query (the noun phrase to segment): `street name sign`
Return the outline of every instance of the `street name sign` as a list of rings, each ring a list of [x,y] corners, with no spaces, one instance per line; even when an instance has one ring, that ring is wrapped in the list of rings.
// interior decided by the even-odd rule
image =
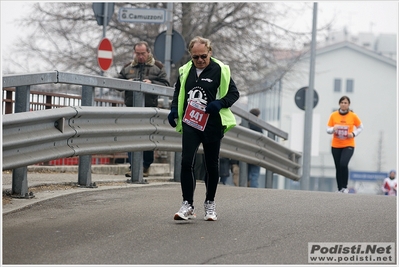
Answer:
[[[148,9],[142,8],[144,9],[136,8],[120,8],[119,11],[118,16],[118,20],[119,22],[142,23],[157,23],[161,24],[165,23],[166,19],[166,10],[164,9]]]
[[[361,171],[363,172],[357,171],[350,171],[350,176],[349,174],[350,180],[359,181],[373,181],[384,180],[387,176],[388,178],[389,174],[385,172],[367,172]]]

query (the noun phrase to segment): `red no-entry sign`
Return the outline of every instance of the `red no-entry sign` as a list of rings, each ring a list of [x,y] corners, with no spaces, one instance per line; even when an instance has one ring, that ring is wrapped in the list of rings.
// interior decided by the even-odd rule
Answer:
[[[103,38],[100,42],[99,46],[98,47],[98,54],[97,58],[99,66],[100,67],[102,71],[107,71],[110,67],[112,65],[113,57],[113,49],[112,44],[108,38]]]

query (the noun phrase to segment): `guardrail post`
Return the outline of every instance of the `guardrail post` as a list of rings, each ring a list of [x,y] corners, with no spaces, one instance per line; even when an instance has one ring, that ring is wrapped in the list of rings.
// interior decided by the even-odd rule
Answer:
[[[132,152],[132,156],[131,169],[131,182],[140,183],[144,183],[143,174],[143,151],[135,151],[137,152]],[[144,93],[140,92],[133,92],[133,107],[144,107]]]
[[[27,166],[13,169],[12,178],[12,190],[11,195],[16,196],[23,197],[28,196],[28,191],[27,170]],[[31,109],[29,108],[30,102],[30,86],[22,86],[16,87],[15,100],[15,113],[23,112],[27,112]]]
[[[246,162],[241,162],[240,160],[239,165],[239,186],[242,187],[247,187],[248,185],[248,166]],[[243,117],[240,125],[244,127],[249,128],[249,123],[247,119],[244,118]]]
[[[247,187],[248,185],[248,166],[246,162],[239,161],[239,186],[242,187]]]
[[[273,188],[273,172],[269,170],[266,169],[265,180],[265,188]],[[275,140],[276,136],[273,133],[269,132],[268,132],[267,136],[272,139]]]
[[[7,90],[6,93],[5,111],[5,114],[12,114],[13,112],[12,91]]]
[[[265,188],[273,188],[273,172],[270,171],[266,169],[265,180]]]
[[[24,112],[26,112],[30,110],[30,87],[29,85],[27,86],[20,86],[16,87],[15,98],[15,113]]]
[[[180,152],[175,152],[174,161],[174,177],[173,177],[175,182],[180,182],[181,180],[181,175],[180,177],[181,171],[181,167],[182,153]]]
[[[81,155],[83,156],[79,156],[78,177],[78,184],[82,186],[86,186],[87,187],[92,186],[91,167],[92,156],[90,155]],[[94,87],[92,86],[84,86],[83,84],[82,89],[81,106],[93,106],[94,102]]]

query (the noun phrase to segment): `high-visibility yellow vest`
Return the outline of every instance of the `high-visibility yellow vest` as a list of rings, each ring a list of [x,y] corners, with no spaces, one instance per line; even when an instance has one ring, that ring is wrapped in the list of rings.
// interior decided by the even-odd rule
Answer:
[[[180,85],[181,84],[179,93],[178,98],[178,118],[177,122],[176,131],[182,133],[182,119],[184,111],[184,103],[186,95],[185,90],[185,85],[188,75],[193,63],[190,61],[179,68]],[[216,99],[221,99],[227,94],[229,86],[230,80],[230,70],[229,66],[224,64],[220,61],[212,57],[210,59],[220,65],[221,69],[221,79],[219,88],[216,95]],[[219,113],[221,118],[222,125],[225,127],[224,132],[225,133],[236,125],[236,120],[234,115],[229,108],[222,108]]]

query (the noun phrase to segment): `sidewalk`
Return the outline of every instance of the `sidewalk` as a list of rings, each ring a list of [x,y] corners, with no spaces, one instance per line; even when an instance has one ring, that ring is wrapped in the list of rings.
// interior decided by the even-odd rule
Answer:
[[[29,192],[34,195],[29,198],[11,198],[10,195],[12,187],[12,171],[2,171],[2,190],[3,194],[2,213],[4,214],[18,210],[44,200],[65,195],[87,191],[100,190],[106,190],[124,187],[135,187],[174,182],[169,170],[169,164],[154,164],[151,165],[149,177],[143,177],[145,183],[128,183],[129,178],[125,177],[125,173],[129,170],[127,164],[111,165],[92,165],[92,182],[96,185],[92,187],[81,187],[77,185],[78,181],[78,166],[28,166],[27,178],[28,182]]]

